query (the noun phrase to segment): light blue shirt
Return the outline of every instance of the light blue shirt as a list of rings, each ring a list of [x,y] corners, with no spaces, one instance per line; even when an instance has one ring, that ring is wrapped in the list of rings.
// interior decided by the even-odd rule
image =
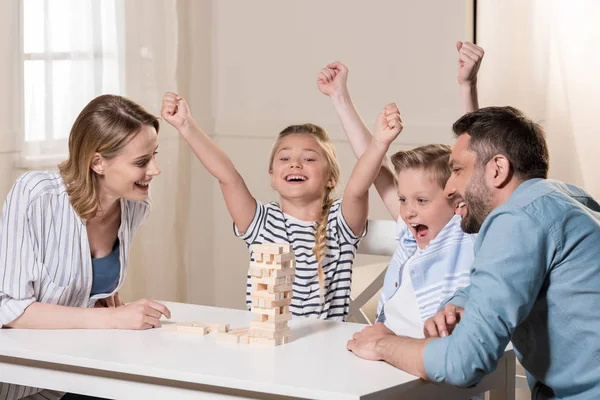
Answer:
[[[461,320],[450,337],[432,340],[426,347],[424,354],[425,369],[432,380],[463,386],[475,384],[485,375],[494,370],[508,343],[512,341],[517,357],[525,368],[534,399],[600,399],[600,205],[580,188],[552,180],[532,179],[521,184],[506,202],[494,210],[483,223],[476,243],[474,269],[469,287],[456,293],[450,302],[466,309]]]
[[[461,219],[460,215],[455,215],[429,244],[424,249],[419,250],[413,234],[401,218],[398,219],[397,235],[398,245],[387,269],[382,291],[378,306],[378,322],[385,322],[384,306],[389,299],[393,297],[400,285],[412,283],[416,297],[420,315],[422,322],[434,314],[442,302],[452,296],[456,290],[468,286],[474,255],[475,236],[463,232],[460,226]],[[410,268],[410,282],[401,282],[402,268]]]

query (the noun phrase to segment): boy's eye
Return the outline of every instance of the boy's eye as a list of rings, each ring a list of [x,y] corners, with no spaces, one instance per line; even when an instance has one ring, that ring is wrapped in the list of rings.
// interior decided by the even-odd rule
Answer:
[[[399,198],[400,203],[404,204],[405,202],[406,204],[406,198],[402,197]]]
[[[427,202],[427,200],[422,198],[418,198],[417,201],[420,204],[426,204]]]

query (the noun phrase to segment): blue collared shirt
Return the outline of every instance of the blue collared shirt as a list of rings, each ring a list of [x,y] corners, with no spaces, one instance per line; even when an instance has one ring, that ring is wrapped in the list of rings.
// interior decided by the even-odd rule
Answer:
[[[456,293],[450,302],[466,309],[461,320],[450,337],[432,340],[426,347],[424,354],[425,369],[432,380],[463,386],[475,384],[486,374],[494,370],[508,343],[512,341],[517,357],[526,369],[533,398],[600,399],[600,205],[580,188],[553,180],[531,179],[521,184],[506,202],[494,210],[483,223],[476,243],[474,269],[469,287]]]
[[[387,301],[394,296],[400,285],[412,284],[417,300],[420,318],[423,322],[437,311],[440,303],[452,296],[457,289],[464,288],[469,284],[471,269],[474,257],[474,250],[475,236],[464,233],[460,226],[461,219],[460,215],[455,215],[429,244],[422,250],[418,249],[416,241],[410,230],[401,218],[398,219],[397,234],[398,245],[387,270],[378,306],[378,322],[385,322],[385,316],[384,307]],[[410,268],[410,282],[401,282],[402,268]]]

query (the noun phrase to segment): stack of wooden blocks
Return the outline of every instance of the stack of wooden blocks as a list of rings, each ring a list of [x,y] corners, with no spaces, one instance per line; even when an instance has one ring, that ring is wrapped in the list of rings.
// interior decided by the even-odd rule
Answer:
[[[257,314],[257,321],[251,321],[249,330],[238,329],[225,333],[218,333],[218,340],[239,343],[257,343],[275,346],[288,343],[291,332],[287,324],[292,317],[289,307],[292,301],[293,285],[295,274],[295,257],[291,245],[273,244],[252,245],[255,262],[249,269],[251,285],[252,312]]]

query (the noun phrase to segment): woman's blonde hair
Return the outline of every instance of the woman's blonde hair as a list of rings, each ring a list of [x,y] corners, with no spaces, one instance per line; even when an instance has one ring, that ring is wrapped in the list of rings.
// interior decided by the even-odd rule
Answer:
[[[403,150],[396,153],[391,157],[391,161],[395,169],[396,175],[403,170],[412,169],[423,169],[429,172],[433,180],[444,190],[451,173],[449,166],[449,159],[451,152],[451,147],[443,144],[431,144],[408,150]]]
[[[325,295],[324,290],[325,279],[322,264],[323,266],[326,249],[326,230],[328,221],[329,211],[335,199],[333,198],[332,193],[339,182],[340,176],[340,171],[336,156],[335,151],[326,130],[316,125],[308,123],[309,124],[293,125],[289,126],[280,132],[271,152],[269,163],[269,172],[272,171],[273,164],[277,149],[283,139],[288,136],[295,134],[307,135],[313,137],[325,154],[328,166],[328,181],[332,183],[326,187],[322,205],[322,210],[315,229],[315,245],[313,249],[318,263],[318,276],[321,298],[323,299]]]
[[[115,157],[140,130],[145,125],[154,127],[158,133],[159,127],[159,119],[148,112],[142,107],[129,99],[116,95],[102,95],[92,100],[79,114],[71,130],[69,138],[69,158],[58,165],[59,172],[65,183],[70,200],[73,207],[82,220],[92,219],[100,209],[99,196],[98,177],[91,167],[92,158],[96,152],[108,159]]]

